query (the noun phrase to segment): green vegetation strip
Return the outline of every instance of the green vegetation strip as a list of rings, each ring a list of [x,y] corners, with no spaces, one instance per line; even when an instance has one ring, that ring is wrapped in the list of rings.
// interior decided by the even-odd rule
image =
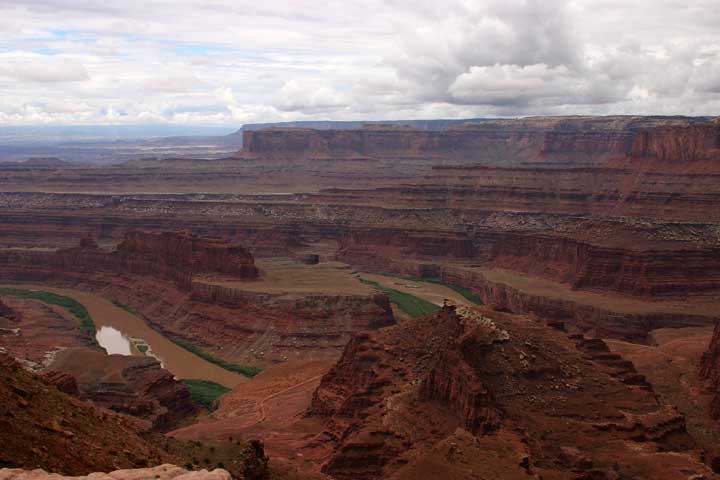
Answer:
[[[390,301],[396,305],[404,312],[413,317],[418,317],[434,313],[438,311],[440,307],[428,301],[410,294],[383,286],[376,282],[360,278],[360,281],[365,284],[370,285],[379,290],[387,294]]]
[[[53,293],[44,291],[12,288],[0,288],[0,296],[9,296],[34,300],[42,302],[47,304],[59,306],[69,311],[78,321],[80,329],[90,335],[94,342],[96,332],[94,323],[89,313],[83,305],[71,298]]]
[[[443,282],[440,278],[425,278],[403,277],[397,277],[405,280],[415,282],[419,282],[430,283],[440,285],[451,289],[455,291],[466,299],[478,305],[483,305],[484,303],[481,298],[468,289],[467,288],[454,285]]]
[[[217,399],[226,393],[230,392],[231,389],[217,383],[208,380],[186,379],[181,380],[188,388],[194,401],[209,410],[213,409]]]
[[[252,378],[263,370],[257,367],[236,364],[228,362],[218,358],[194,345],[186,341],[178,339],[167,338],[173,342],[173,343],[203,359],[220,367],[226,370],[244,375],[244,376]],[[124,304],[116,300],[110,300],[114,305],[144,320],[149,324],[142,314],[138,312],[131,307]]]
[[[179,339],[171,339],[175,344],[202,358],[207,361],[216,365],[226,370],[241,374],[247,377],[253,377],[262,371],[261,368],[250,366],[231,363],[218,358],[190,343]]]
[[[143,318],[143,316],[138,312],[131,307],[116,300],[111,299],[111,303],[121,309],[139,318]]]

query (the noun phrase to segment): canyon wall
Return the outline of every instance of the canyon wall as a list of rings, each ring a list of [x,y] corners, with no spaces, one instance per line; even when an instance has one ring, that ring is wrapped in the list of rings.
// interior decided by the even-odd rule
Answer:
[[[383,293],[364,295],[309,294],[294,297],[242,289],[242,283],[229,287],[216,284],[207,274],[192,276],[195,271],[221,270],[220,279],[238,281],[237,277],[228,277],[223,267],[214,268],[212,263],[198,264],[179,264],[177,269],[169,262],[157,261],[164,256],[163,243],[156,243],[161,253],[140,253],[126,245],[114,252],[107,252],[86,241],[83,246],[55,251],[23,250],[16,249],[0,250],[0,280],[35,282],[102,292],[104,296],[126,304],[142,314],[151,326],[173,339],[183,340],[230,361],[263,365],[293,358],[330,357],[337,355],[355,331],[392,325],[395,321],[387,296]],[[243,274],[249,271],[245,261],[239,269],[228,259],[233,272]],[[251,262],[251,273],[257,274],[257,270]],[[241,279],[253,282],[253,277]],[[152,236],[157,240],[163,236]]]
[[[705,382],[707,390],[712,394],[712,398],[710,408],[710,415],[716,419],[720,419],[720,323],[718,323],[715,328],[714,332],[707,350],[702,356],[699,373],[702,380]]]
[[[461,261],[482,265],[487,268],[498,267],[538,276],[566,284],[575,289],[589,288],[604,289],[641,297],[681,296],[701,294],[720,290],[720,246],[670,247],[666,244],[639,250],[631,246],[598,245],[586,240],[542,232],[513,232],[477,228],[474,232],[412,231],[405,229],[378,228],[350,230],[338,243],[337,259],[374,270],[387,271],[418,276],[418,265],[425,263],[449,263]]]
[[[139,231],[129,231],[122,242],[117,246],[116,254],[124,259],[129,266],[141,262],[146,262],[152,266],[151,270],[173,270],[185,272],[191,275],[202,273],[217,273],[245,279],[257,277],[258,273],[252,255],[242,246],[238,244],[231,244],[218,238],[200,237],[184,233],[167,232],[159,233],[151,233]]]
[[[718,125],[691,119],[676,119],[657,117],[535,117],[516,120],[500,120],[454,125],[442,131],[429,131],[406,126],[367,125],[358,130],[318,130],[298,128],[273,128],[244,132],[242,155],[258,155],[270,157],[313,157],[320,158],[365,157],[434,157],[514,164],[524,161],[572,161],[576,163],[595,163],[616,156],[642,157],[651,155],[663,159],[695,160],[701,158],[717,158]],[[674,156],[680,149],[684,153],[679,157]],[[668,132],[673,137],[667,140]]]
[[[663,310],[662,306],[645,305],[641,308],[624,310],[614,306],[613,301],[606,298],[593,301],[584,301],[567,296],[547,294],[540,291],[535,293],[502,281],[489,279],[483,271],[469,268],[447,266],[441,269],[440,276],[443,282],[467,288],[495,308],[519,313],[532,314],[544,319],[564,321],[570,328],[601,338],[617,338],[635,342],[644,343],[648,341],[648,335],[652,330],[660,328],[677,328],[695,326],[706,326],[713,323],[713,313],[690,312],[676,309]]]
[[[708,124],[688,126],[683,128],[661,127],[640,132],[634,140],[629,156],[638,158],[643,157],[652,157],[662,160],[682,162],[689,162],[703,160],[720,160],[720,124],[714,122]]]
[[[218,239],[173,232],[151,233],[136,231],[128,231],[123,240],[112,253],[99,248],[95,241],[87,237],[82,239],[79,246],[52,251],[12,249],[0,250],[0,263],[10,268],[21,270],[23,266],[44,268],[51,271],[69,271],[93,273],[104,272],[120,273],[149,276],[174,280],[183,288],[189,289],[193,276],[200,274],[215,274],[240,279],[252,279],[257,277],[258,272],[251,254],[240,245],[227,243]]]

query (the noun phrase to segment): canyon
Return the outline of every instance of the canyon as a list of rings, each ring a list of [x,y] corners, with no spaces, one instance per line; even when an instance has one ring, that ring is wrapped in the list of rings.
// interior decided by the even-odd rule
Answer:
[[[365,288],[364,293],[335,289],[327,285],[328,294],[315,291],[302,291],[287,296],[284,291],[263,289],[253,257],[240,246],[223,243],[216,239],[195,237],[179,233],[152,234],[130,231],[111,253],[100,248],[92,241],[83,238],[78,247],[47,251],[9,249],[0,251],[1,279],[81,288],[87,291],[97,292],[135,310],[148,322],[152,328],[175,340],[181,340],[206,349],[228,361],[251,362],[260,365],[290,357],[335,355],[355,330],[390,325],[394,319],[386,296]],[[363,291],[362,284],[338,269],[335,280],[345,281],[347,276],[358,292]],[[177,258],[176,264],[167,260]]]
[[[121,307],[152,333],[214,361],[242,367],[230,376],[194,377],[175,363],[141,356],[134,345],[130,356],[105,355],[57,309],[25,299],[0,296],[0,347],[32,369],[55,374],[57,386],[122,414],[180,441],[263,440],[274,472],[284,478],[419,478],[436,471],[439,478],[544,478],[548,479],[717,478],[720,454],[713,445],[720,428],[720,334],[715,329],[720,298],[720,122],[714,118],[617,116],[613,117],[538,117],[439,124],[257,125],[242,131],[243,148],[231,157],[215,159],[170,158],[135,160],[109,166],[32,166],[0,170],[0,280],[11,287],[95,294]],[[221,397],[215,410],[202,413],[179,380],[211,380],[234,390]],[[398,291],[434,304],[437,313],[415,316],[403,311]],[[444,296],[417,287],[428,282],[446,289]],[[111,378],[112,388],[87,389],[100,378]],[[477,300],[458,302],[458,291]]]

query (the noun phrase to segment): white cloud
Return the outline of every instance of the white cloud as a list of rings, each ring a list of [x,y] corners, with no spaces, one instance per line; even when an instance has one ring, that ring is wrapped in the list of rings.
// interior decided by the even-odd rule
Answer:
[[[49,57],[41,55],[6,56],[0,56],[0,77],[5,77],[22,82],[38,82],[43,83],[66,82],[83,81],[91,79],[83,64],[73,59]]]
[[[322,81],[314,79],[293,79],[286,82],[280,89],[273,102],[280,110],[293,112],[316,113],[332,112],[347,107],[351,101],[349,97],[335,90],[329,85]]]
[[[320,118],[363,119],[586,113],[716,114],[720,103],[720,11],[715,0],[461,0],[406,2],[402,0],[348,0],[344,2],[269,0],[260,4],[249,0],[129,0],[115,4],[85,0],[0,0],[0,124],[29,123],[127,123],[158,122],[235,124],[246,122]]]

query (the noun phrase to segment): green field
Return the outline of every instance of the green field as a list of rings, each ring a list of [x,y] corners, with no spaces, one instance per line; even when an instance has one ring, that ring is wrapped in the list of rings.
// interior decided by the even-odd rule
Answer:
[[[68,297],[45,291],[10,288],[0,288],[0,296],[9,296],[34,300],[42,302],[51,305],[59,306],[67,310],[77,319],[80,329],[89,334],[94,342],[96,331],[94,323],[90,315],[84,306],[75,300]]]
[[[403,277],[397,277],[404,280],[416,282],[422,282],[435,284],[443,286],[451,289],[455,291],[468,300],[478,305],[483,305],[484,303],[481,298],[468,289],[467,288],[454,285],[443,282],[440,278],[425,278]]]
[[[261,368],[231,363],[218,358],[196,346],[184,340],[172,338],[168,337],[173,343],[198,356],[209,362],[221,367],[226,370],[241,374],[251,378],[261,372]],[[144,320],[144,316],[132,308],[116,300],[110,300],[114,305]]]
[[[376,282],[364,279],[359,279],[363,283],[369,285],[387,294],[390,302],[394,304],[404,312],[413,317],[418,317],[434,313],[438,311],[440,307],[428,301],[410,294],[383,286]]]
[[[182,383],[186,385],[190,392],[194,401],[209,410],[212,410],[216,400],[223,395],[231,391],[231,389],[211,381],[194,379],[183,379]]]

